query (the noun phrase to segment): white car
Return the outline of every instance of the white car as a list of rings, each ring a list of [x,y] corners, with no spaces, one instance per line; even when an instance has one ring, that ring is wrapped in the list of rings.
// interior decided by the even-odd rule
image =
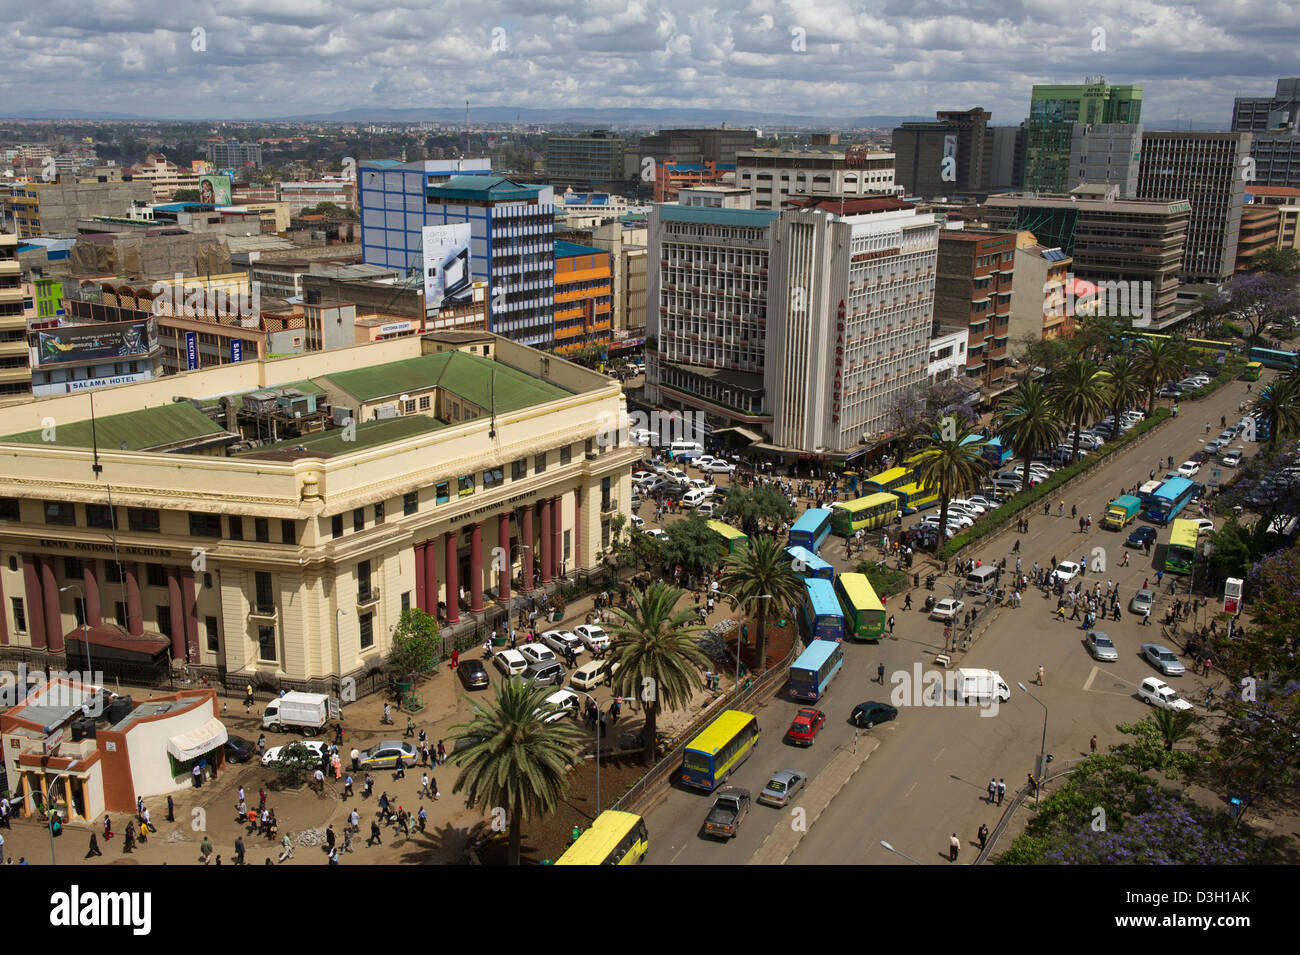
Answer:
[[[557,653],[563,654],[570,650],[580,654],[585,648],[580,638],[573,631],[563,630],[547,630],[540,635],[540,640]]]
[[[551,694],[544,699],[542,708],[536,715],[540,716],[542,722],[548,724],[560,721],[570,716],[577,719],[581,711],[581,698],[571,690],[561,689]]]
[[[570,675],[569,680],[570,685],[582,690],[589,690],[605,682],[608,677],[608,660],[593,660],[575,669]]]
[[[664,541],[668,539],[667,533],[661,529],[655,528],[644,532],[646,536],[653,538],[659,541]]]
[[[1138,689],[1138,697],[1145,702],[1156,707],[1176,711],[1186,711],[1194,709],[1192,705],[1164,682],[1154,677],[1148,677],[1143,680]]]
[[[979,516],[985,513],[986,508],[978,503],[970,499],[959,499],[949,500],[949,507],[950,511],[955,508],[973,516]]]
[[[711,517],[716,513],[720,513],[720,508],[711,500],[706,500],[696,508],[697,514],[707,517]]]
[[[638,484],[647,483],[656,476],[653,472],[645,470],[639,469],[632,473],[632,479],[633,483]]]
[[[981,507],[987,512],[994,509],[999,506],[998,502],[990,498],[983,495],[974,495],[966,500]]]
[[[1241,450],[1236,449],[1225,452],[1221,456],[1221,462],[1224,466],[1234,468],[1240,465],[1243,454]]]
[[[574,632],[588,649],[595,650],[608,648],[610,644],[610,637],[600,626],[593,624],[583,624],[575,627]]]
[[[517,650],[506,649],[496,653],[493,659],[494,666],[507,677],[523,674],[527,669],[531,662],[523,653]]]
[[[540,663],[552,662],[556,660],[555,653],[547,647],[536,643],[530,643],[524,645],[518,652],[524,657],[528,665]]]
[[[671,480],[684,484],[688,483],[689,479],[685,472],[677,468],[666,468],[664,476]]]
[[[1197,524],[1199,529],[1199,533],[1204,534],[1212,534],[1215,530],[1214,522],[1210,519],[1206,518],[1193,518],[1193,522]]]
[[[1067,584],[1080,574],[1080,565],[1071,561],[1064,561],[1057,564],[1051,576],[1053,580],[1060,580],[1063,584]]]
[[[973,525],[973,520],[968,516],[954,512],[949,512],[946,526],[950,534],[956,531],[963,530]],[[941,522],[938,514],[931,514],[922,519],[921,525],[937,528]]]
[[[315,761],[320,759],[324,753],[326,744],[319,740],[299,740],[310,752]],[[284,749],[291,744],[283,744],[285,745],[272,747],[263,754],[261,762],[264,767],[278,761]]]
[[[645,527],[645,521],[635,514],[630,516],[630,524],[633,529],[640,530]]]
[[[691,460],[690,465],[699,470],[707,470],[707,466],[713,463],[715,459],[712,455],[705,454]]]
[[[715,490],[715,486],[700,478],[695,478],[688,481],[688,487],[702,491],[708,497],[713,497]]]
[[[952,621],[965,607],[962,601],[949,598],[945,598],[938,601],[930,613],[930,619]]]
[[[716,459],[706,466],[700,466],[700,470],[712,473],[719,473],[732,474],[735,470],[735,466],[733,463],[720,459]]]
[[[1176,469],[1177,476],[1186,478],[1190,478],[1196,475],[1200,469],[1200,464],[1193,461],[1186,461]]]

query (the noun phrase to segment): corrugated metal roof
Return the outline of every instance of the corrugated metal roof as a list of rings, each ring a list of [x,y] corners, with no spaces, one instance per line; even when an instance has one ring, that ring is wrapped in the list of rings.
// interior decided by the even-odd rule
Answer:
[[[764,228],[780,216],[778,211],[766,210],[725,209],[664,204],[659,207],[661,219],[665,221],[696,222],[723,225],[733,225],[754,228]]]

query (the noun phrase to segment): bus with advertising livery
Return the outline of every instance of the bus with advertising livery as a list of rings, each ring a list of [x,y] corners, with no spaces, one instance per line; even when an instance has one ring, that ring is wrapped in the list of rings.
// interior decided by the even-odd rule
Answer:
[[[853,639],[859,641],[878,642],[885,633],[887,616],[883,602],[879,599],[866,575],[859,573],[844,573],[836,580],[836,589],[845,617],[846,634]]]
[[[1300,365],[1300,356],[1293,352],[1256,347],[1251,349],[1248,356],[1249,362],[1257,362],[1265,367],[1289,371]]]
[[[844,637],[844,616],[832,583],[818,578],[807,578],[804,583],[805,593],[801,608],[801,618],[809,638],[837,641],[842,641]]]
[[[800,546],[816,554],[831,531],[832,512],[825,508],[809,508],[795,521],[789,532],[788,545],[793,546]]]
[[[939,493],[937,487],[929,489],[924,488],[918,483],[913,483],[896,488],[893,492],[899,497],[902,510],[904,514],[911,514],[932,506],[936,506],[939,502]]]
[[[1254,381],[1259,380],[1262,374],[1263,366],[1259,361],[1251,361],[1246,366],[1243,372],[1243,379],[1250,381]]]
[[[905,467],[895,467],[863,480],[863,492],[891,492],[900,487],[913,483],[914,479],[912,469]]]
[[[1175,477],[1167,480],[1152,494],[1146,512],[1147,520],[1163,526],[1173,520],[1192,499],[1195,489],[1194,483],[1187,478]]]
[[[847,537],[861,529],[868,530],[886,526],[895,520],[901,512],[901,502],[896,494],[885,492],[878,492],[856,499],[834,504],[830,509],[832,513],[832,531],[838,535]]]
[[[630,865],[642,862],[648,850],[648,836],[644,820],[641,816],[626,812],[609,810],[601,813],[568,849],[556,861],[555,865]]]
[[[735,553],[741,547],[747,548],[749,544],[749,538],[739,530],[719,520],[708,520],[706,524],[708,528],[721,537],[727,548],[729,554]]]
[[[833,582],[835,578],[834,566],[802,547],[792,546],[786,548],[786,553],[791,559],[793,569],[796,574],[805,578],[817,578]]]
[[[1194,562],[1199,530],[1198,524],[1191,520],[1175,518],[1172,522],[1163,568],[1166,572],[1183,575],[1191,574]]]
[[[813,640],[791,666],[788,682],[789,694],[792,699],[815,702],[820,698],[843,665],[843,647],[841,643],[827,640]]]
[[[679,778],[683,785],[711,792],[724,782],[753,751],[761,732],[753,714],[729,709],[722,713],[688,744],[685,750]]]

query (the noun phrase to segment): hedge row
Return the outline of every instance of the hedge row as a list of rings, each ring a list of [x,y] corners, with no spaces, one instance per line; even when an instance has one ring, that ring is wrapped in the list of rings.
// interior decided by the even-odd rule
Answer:
[[[972,527],[947,541],[937,554],[940,560],[948,560],[960,550],[1001,529],[1004,524],[1048,496],[1053,496],[1057,489],[1078,475],[1096,466],[1110,456],[1123,450],[1138,438],[1171,416],[1172,412],[1167,408],[1160,408],[1117,440],[1104,444],[1100,449],[1052,474],[1047,481],[1031,486],[1027,492],[1018,493],[1010,500],[979,518]]]
[[[889,568],[880,562],[862,561],[857,566],[857,572],[866,575],[873,589],[878,596],[890,596],[901,592],[910,587],[910,578],[908,574],[901,571]]]
[[[1244,371],[1246,364],[1244,360],[1235,359],[1226,361],[1221,372],[1207,384],[1181,397],[1180,402],[1185,399],[1198,399],[1208,395],[1229,382],[1238,378]]]

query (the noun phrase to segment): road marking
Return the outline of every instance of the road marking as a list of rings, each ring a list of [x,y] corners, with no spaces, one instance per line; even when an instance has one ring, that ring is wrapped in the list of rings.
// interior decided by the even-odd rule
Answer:
[[[914,781],[912,785],[904,796],[904,800],[905,799],[910,796],[916,787],[918,783]]]
[[[946,747],[939,749],[936,755],[932,761],[932,765],[938,762],[939,759],[946,750]]]
[[[1100,674],[1127,685],[1136,688],[1139,684],[1126,678],[1102,669],[1094,665],[1082,688],[1083,691],[1109,695],[1130,696],[1128,692],[1122,692],[1114,690],[1093,689],[1092,685],[1095,678]]]

